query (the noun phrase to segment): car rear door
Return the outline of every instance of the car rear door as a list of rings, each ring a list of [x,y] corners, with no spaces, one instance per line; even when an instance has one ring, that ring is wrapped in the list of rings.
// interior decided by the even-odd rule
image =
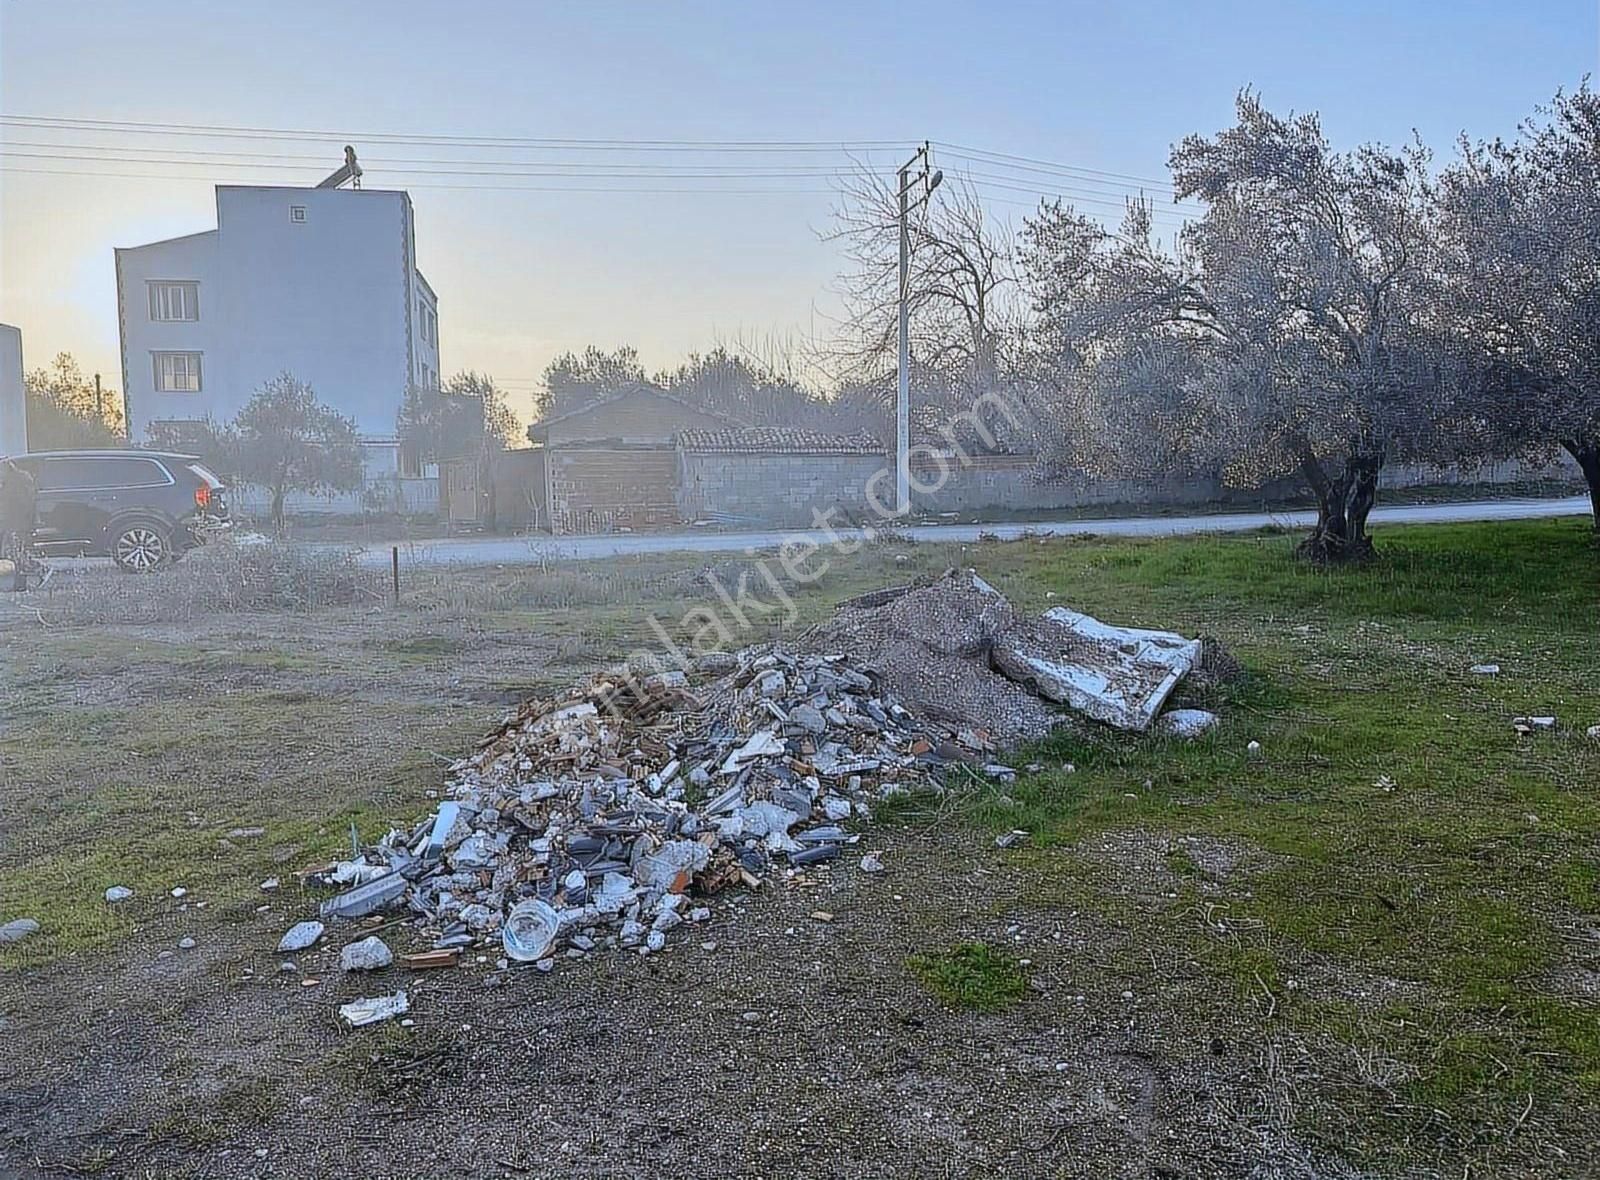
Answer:
[[[37,523],[34,534],[35,545],[49,549],[60,547],[73,547],[87,543],[85,516],[77,507],[81,493],[74,488],[86,475],[77,468],[78,459],[66,457],[30,457],[17,461],[35,476],[37,496]]]
[[[114,517],[153,506],[152,490],[172,485],[172,478],[165,468],[153,460],[139,457],[109,455],[46,457],[34,460],[38,468],[39,528],[35,535],[36,544],[53,549],[103,551],[107,541],[106,530]]]

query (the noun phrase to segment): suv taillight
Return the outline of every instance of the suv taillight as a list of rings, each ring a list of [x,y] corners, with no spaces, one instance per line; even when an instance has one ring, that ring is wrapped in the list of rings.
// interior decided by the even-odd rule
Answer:
[[[201,510],[207,509],[210,505],[212,497],[212,490],[209,484],[202,483],[194,489],[194,498],[197,508]]]

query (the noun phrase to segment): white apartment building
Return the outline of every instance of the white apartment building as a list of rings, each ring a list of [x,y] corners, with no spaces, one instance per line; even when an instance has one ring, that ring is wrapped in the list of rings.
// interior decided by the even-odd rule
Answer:
[[[310,385],[321,401],[355,420],[368,452],[369,479],[397,473],[396,415],[408,384],[438,386],[439,364],[437,298],[416,266],[413,208],[406,192],[364,189],[216,186],[217,228],[115,252],[123,375],[131,439],[144,440],[154,421],[230,420],[265,382],[287,371]]]

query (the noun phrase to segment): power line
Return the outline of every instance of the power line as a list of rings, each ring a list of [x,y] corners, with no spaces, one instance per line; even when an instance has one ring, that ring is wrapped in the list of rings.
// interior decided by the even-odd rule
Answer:
[[[748,151],[767,152],[838,151],[901,148],[912,140],[740,140],[532,138],[512,137],[414,134],[220,126],[216,125],[122,121],[40,116],[0,115],[0,125],[68,130],[229,138],[343,142],[358,141],[411,144],[492,146],[597,151]]]
[[[1084,168],[1041,160],[1029,157],[990,151],[986,149],[966,147],[941,141],[931,141],[937,146],[945,147],[956,153],[972,154],[1015,163],[1073,172],[1080,172],[1090,175],[1122,180],[1159,187],[1172,188],[1172,181],[1123,173]]]
[[[706,167],[702,166],[596,165],[545,164],[509,170],[485,167],[440,168],[428,167],[388,167],[409,163],[402,159],[370,159],[368,173],[396,172],[402,175],[499,178],[618,180],[643,179],[720,180],[783,180],[809,178],[845,178],[851,174],[840,169]],[[103,153],[14,151],[4,147],[0,156],[16,159],[254,171],[283,170],[283,163],[205,159],[183,160]],[[1144,194],[1112,188],[1084,189],[1075,185],[1019,184],[1023,178],[1001,173],[971,172],[963,174],[976,186],[1033,195],[1067,197],[1075,203],[1124,208],[1128,199]],[[275,161],[302,161],[293,167],[320,171],[321,163],[313,158],[280,155],[266,157]],[[95,173],[79,170],[56,173],[66,175],[140,176],[126,173]],[[437,160],[426,163],[455,164],[487,164],[495,162]],[[28,143],[24,147],[69,147],[74,145]],[[233,157],[248,156],[252,153],[216,153]],[[9,169],[42,173],[41,169]],[[1158,205],[1157,213],[1168,211]],[[608,171],[593,171],[596,166]]]
[[[788,196],[805,195],[834,195],[834,189],[752,188],[704,187],[692,188],[532,186],[504,185],[442,184],[424,182],[411,184],[407,188],[468,191],[489,191],[668,196],[673,195],[749,195]],[[181,177],[168,174],[116,172],[16,167],[0,162],[0,173],[105,179],[126,179],[171,182],[176,181],[205,182],[206,177]]]
[[[530,185],[414,181],[402,182],[407,189],[472,192],[532,192],[553,194],[670,196],[674,195],[805,196],[838,196],[836,188],[737,187],[715,184],[684,187]],[[21,167],[0,162],[0,173],[29,175],[175,182],[207,182],[211,177],[85,169],[60,169]],[[1021,187],[978,182],[977,187],[1033,195],[1036,200],[1026,201],[996,197],[986,191],[983,198],[991,203],[1030,208],[1052,195]],[[1126,203],[1081,196],[1068,202],[1074,205],[1093,205],[1121,212],[1127,208]],[[1158,207],[1152,210],[1153,220],[1171,226],[1181,225],[1186,216]],[[706,180],[702,177],[679,177],[685,181]]]
[[[833,153],[903,147],[909,140],[710,140],[542,138],[355,132],[130,121],[42,116],[0,115],[0,126],[85,133],[141,134],[190,137],[260,139],[275,141],[340,141],[352,139],[395,144],[450,146],[472,150],[494,147],[533,150],[645,152],[650,151],[692,152]],[[1094,183],[1097,178],[1128,182],[1165,191],[1173,190],[1169,180],[1097,169],[941,141],[933,141],[960,159],[1023,171],[1078,179],[1078,183]],[[109,145],[78,145],[85,149],[103,148]],[[197,151],[168,148],[186,154],[201,154]]]
[[[207,148],[181,148],[168,146],[145,148],[123,145],[73,144],[27,140],[0,144],[0,152],[21,157],[141,162],[104,153],[140,153],[142,157],[160,153],[203,157],[207,159],[283,162],[321,168],[327,159],[319,155],[226,151]],[[726,163],[699,165],[587,162],[579,164],[556,161],[536,161],[393,157],[368,157],[366,163],[375,168],[392,165],[405,166],[457,165],[484,168],[534,168],[565,169],[578,167],[619,172],[664,170],[704,172],[737,168],[744,175],[752,166],[772,175],[838,175],[846,170],[836,167],[761,164],[750,166]],[[1032,169],[1025,166],[1006,165],[954,153],[960,159],[1016,171],[1040,173],[1055,178],[1065,178],[1094,190],[1129,191],[1128,186],[1110,184],[1061,170]],[[1017,181],[1026,177],[972,172],[976,176]],[[56,154],[19,152],[14,148],[47,149]],[[154,163],[202,163],[198,161],[150,160]],[[1170,191],[1171,185],[1159,185],[1157,191]]]

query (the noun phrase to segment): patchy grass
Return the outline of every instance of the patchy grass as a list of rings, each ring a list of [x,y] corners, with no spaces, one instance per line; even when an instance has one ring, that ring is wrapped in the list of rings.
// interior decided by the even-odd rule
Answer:
[[[1083,537],[960,546],[880,544],[828,556],[827,574],[733,635],[742,644],[804,629],[843,597],[956,565],[972,565],[1029,611],[1064,602],[1112,621],[1215,635],[1245,664],[1241,679],[1186,697],[1223,714],[1220,728],[1189,744],[1096,730],[1048,742],[1018,758],[1046,769],[939,811],[940,824],[1033,833],[1029,845],[997,856],[1024,879],[1027,904],[1055,919],[1084,912],[1130,933],[1136,949],[1080,955],[1073,976],[1148,995],[1164,1028],[1229,1035],[1312,1063],[1295,1084],[1294,1133],[1378,1170],[1516,1175],[1532,1145],[1600,1110],[1600,1020],[1594,996],[1563,981],[1600,970],[1600,745],[1583,732],[1600,721],[1600,565],[1586,521],[1384,528],[1377,563],[1359,570],[1321,570],[1294,562],[1289,534],[1150,540]],[[663,555],[609,562],[412,576],[404,604],[186,621],[182,629],[77,623],[43,605],[48,631],[27,619],[0,634],[0,917],[37,916],[44,933],[0,952],[0,972],[119,943],[176,906],[166,891],[182,883],[222,922],[251,913],[256,882],[332,855],[353,820],[369,835],[413,821],[444,760],[464,750],[505,702],[506,688],[547,693],[601,662],[660,647],[650,617],[675,636],[689,607],[714,600],[707,574],[732,587],[750,563]],[[911,956],[907,969],[947,1005],[1001,1012],[1026,992],[1020,965],[982,942]],[[346,1046],[355,1073],[435,1069],[458,1054],[396,1030]],[[993,934],[946,928],[919,914],[913,947]],[[1558,730],[1519,739],[1510,720],[1525,713],[1557,715]],[[133,902],[107,908],[101,893],[118,882],[138,890]],[[1497,678],[1469,674],[1482,661],[1503,667]],[[229,839],[247,825],[266,828],[261,838]]]
[[[1119,619],[1216,633],[1248,666],[1246,677],[1209,695],[1225,724],[1194,743],[1156,741],[1103,731],[1043,745],[1034,755],[1049,767],[975,812],[992,829],[1028,828],[1040,847],[1018,855],[1046,878],[1062,875],[1059,856],[1101,832],[1198,834],[1246,842],[1272,856],[1269,866],[1246,880],[1208,891],[1180,846],[1165,858],[1175,897],[1138,913],[1151,942],[1171,947],[1223,985],[1227,1005],[1245,1001],[1271,1012],[1273,1024],[1309,1041],[1383,1046],[1387,1081],[1344,1088],[1323,1131],[1335,1144],[1351,1119],[1367,1121],[1370,1160],[1393,1163],[1417,1140],[1462,1142],[1476,1134],[1497,1145],[1522,1111],[1593,1103],[1600,1094],[1600,1024],[1592,1001],[1554,992],[1550,979],[1588,949],[1597,920],[1600,747],[1584,730],[1600,721],[1599,562],[1584,522],[1384,530],[1381,562],[1367,571],[1319,571],[1287,561],[1288,538],[1097,544],[1066,548],[1020,572],[1029,587],[1051,586],[1074,605]],[[1127,917],[1115,866],[1091,866],[1103,909]],[[1521,713],[1555,713],[1558,731],[1519,739],[1510,722]],[[1341,992],[1340,979],[1382,981],[1357,1005]],[[1500,677],[1470,675],[1478,662],[1500,663]]]
[[[988,1013],[1004,1011],[1019,1002],[1026,993],[1027,983],[1021,966],[1016,959],[981,942],[959,944],[945,951],[921,953],[908,957],[907,966],[930,992],[944,1003],[953,1007]]]

